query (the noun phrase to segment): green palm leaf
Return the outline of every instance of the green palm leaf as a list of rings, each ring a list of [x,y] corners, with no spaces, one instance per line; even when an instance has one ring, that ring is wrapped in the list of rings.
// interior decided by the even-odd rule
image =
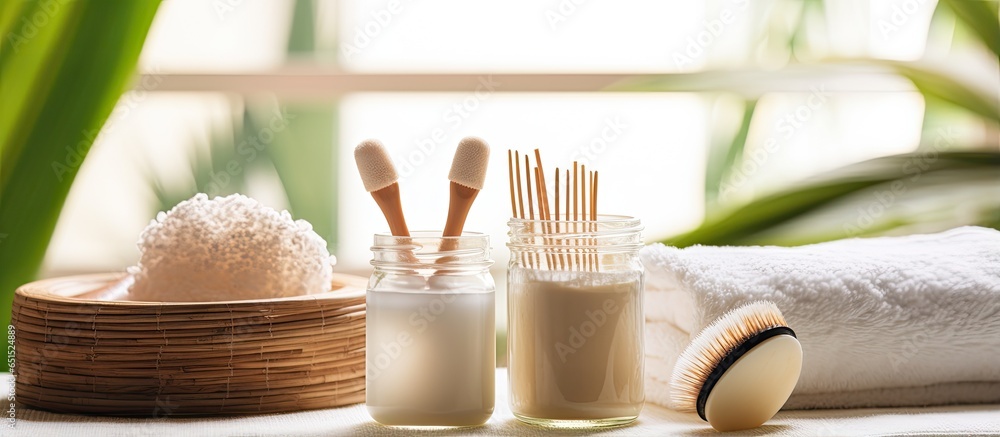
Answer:
[[[942,0],[942,4],[950,8],[961,21],[965,23],[993,53],[1000,57],[1000,19],[998,19],[998,6],[996,1],[956,0]]]
[[[692,231],[663,240],[665,244],[682,247],[698,244],[710,245],[761,244],[771,242],[756,237],[762,233],[788,223],[861,191],[895,181],[911,179],[917,174],[926,182],[935,173],[948,174],[953,182],[960,183],[983,176],[981,170],[997,175],[992,178],[992,184],[1000,184],[1000,152],[941,152],[932,159],[926,154],[910,154],[879,158],[843,168],[798,186],[763,197],[714,217],[710,217],[700,226]],[[844,232],[838,228],[836,232],[817,232],[815,241],[844,237]]]
[[[22,2],[17,19],[0,23],[17,31],[24,19],[38,23],[34,32],[19,34],[24,40],[5,37],[0,57],[0,92],[4,97],[4,110],[0,112],[0,234],[6,234],[0,246],[0,326],[9,324],[13,292],[16,287],[33,279],[41,262],[70,186],[95,137],[131,80],[143,42],[160,0],[135,0],[110,4],[98,1],[55,2],[35,1]],[[15,10],[10,1],[3,6],[4,13]]]

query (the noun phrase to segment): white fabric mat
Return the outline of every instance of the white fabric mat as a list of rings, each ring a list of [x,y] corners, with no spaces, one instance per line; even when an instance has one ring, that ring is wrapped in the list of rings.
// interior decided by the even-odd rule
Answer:
[[[593,432],[565,430],[552,431],[522,424],[513,417],[507,405],[507,369],[497,369],[497,407],[491,420],[484,427],[416,432],[410,430],[389,428],[373,423],[361,404],[341,408],[284,414],[205,418],[122,418],[57,414],[17,407],[15,428],[10,428],[7,419],[0,423],[0,437],[97,436],[105,437],[126,436],[172,436],[187,437],[210,436],[393,436],[427,435],[432,436],[469,435],[524,436],[557,435],[658,436],[674,435],[701,436],[716,434],[709,426],[695,415],[679,413],[648,403],[637,422],[630,426]],[[1000,405],[978,405],[922,408],[784,411],[760,428],[741,433],[729,433],[725,435],[819,436],[920,435],[1000,435]],[[0,378],[0,392],[5,400],[10,391],[11,376],[4,373]],[[9,417],[4,400],[4,417]]]

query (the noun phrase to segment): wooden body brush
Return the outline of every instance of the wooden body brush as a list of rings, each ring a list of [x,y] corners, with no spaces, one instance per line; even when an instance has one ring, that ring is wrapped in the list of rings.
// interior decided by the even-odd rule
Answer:
[[[743,430],[759,426],[774,416],[786,402],[797,382],[802,365],[802,349],[793,331],[788,327],[782,314],[775,304],[768,302],[753,302],[730,311],[700,332],[680,356],[675,366],[670,383],[671,408],[681,411],[695,411],[715,429],[721,431]]]
[[[370,192],[383,213],[394,236],[410,236],[405,220],[401,205],[399,187],[397,182],[398,176],[391,159],[384,146],[378,140],[366,140],[357,146],[354,153],[357,166],[361,175],[366,191]]]
[[[467,137],[461,140],[455,153],[449,175],[450,185],[450,201],[447,219],[442,236],[449,237],[461,236],[467,216],[472,205],[479,192],[483,188],[486,172],[488,165],[490,149],[484,140],[474,137]]]

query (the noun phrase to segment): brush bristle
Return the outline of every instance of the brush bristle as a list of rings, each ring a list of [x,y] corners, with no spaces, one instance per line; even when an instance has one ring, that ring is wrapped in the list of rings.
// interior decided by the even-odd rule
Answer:
[[[455,154],[449,175],[449,180],[470,188],[481,190],[484,184],[486,172],[488,165],[490,150],[488,144],[482,139],[475,137],[465,137],[459,144]]]
[[[362,179],[366,191],[370,192],[377,191],[394,183],[398,180],[398,176],[393,164],[392,160],[384,146],[377,140],[371,139],[362,142],[356,147],[354,152],[356,163]]]
[[[670,407],[678,411],[693,412],[697,410],[697,401],[701,390],[709,375],[729,353],[755,335],[772,328],[787,325],[782,313],[774,303],[762,301],[747,304],[729,311],[699,333],[679,357],[673,371],[670,383]]]

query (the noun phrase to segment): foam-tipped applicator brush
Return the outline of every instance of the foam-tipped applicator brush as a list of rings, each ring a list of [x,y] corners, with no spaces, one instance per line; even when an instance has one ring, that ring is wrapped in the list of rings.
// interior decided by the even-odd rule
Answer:
[[[770,302],[753,302],[730,311],[700,332],[679,358],[674,368],[670,384],[670,407],[680,411],[695,411],[716,430],[729,431],[753,428],[759,426],[774,416],[787,400],[796,384],[801,370],[802,358],[801,346],[776,305]]]
[[[398,176],[391,159],[384,146],[378,140],[366,140],[357,146],[354,153],[356,162],[366,191],[370,192],[382,211],[394,236],[410,236],[402,210],[398,182]]]
[[[472,205],[479,192],[483,188],[486,172],[488,165],[490,149],[484,140],[474,137],[466,137],[460,141],[454,157],[449,175],[450,185],[450,201],[448,215],[443,234],[446,237],[461,236],[467,216]]]

